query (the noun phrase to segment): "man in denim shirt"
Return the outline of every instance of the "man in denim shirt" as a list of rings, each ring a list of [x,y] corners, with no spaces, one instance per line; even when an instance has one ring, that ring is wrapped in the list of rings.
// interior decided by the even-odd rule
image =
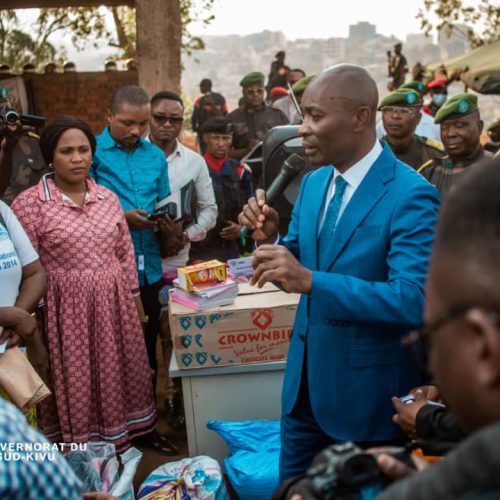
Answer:
[[[169,195],[170,190],[164,154],[159,148],[142,139],[148,127],[149,115],[149,99],[144,90],[136,86],[123,86],[116,91],[112,99],[108,119],[108,126],[97,138],[97,147],[91,172],[99,184],[104,185],[116,193],[122,206],[133,240],[142,298],[146,316],[140,319],[146,324],[146,340],[151,368],[156,370],[155,346],[159,313],[159,306],[155,290],[160,288],[162,273],[159,242],[154,228],[168,231],[169,227],[163,220],[156,222],[148,220],[148,215],[154,212],[155,203]]]
[[[140,294],[145,313],[141,320],[144,326],[145,340],[155,385],[157,368],[156,345],[161,307],[158,298],[158,293],[163,284],[159,239],[155,233],[157,229],[164,232],[176,232],[176,226],[168,219],[148,220],[148,216],[154,212],[155,204],[170,194],[170,190],[165,156],[159,148],[143,139],[149,124],[149,98],[145,91],[137,86],[127,85],[117,89],[112,98],[107,120],[109,124],[97,138],[97,148],[90,173],[98,183],[112,190],[118,197],[123,208],[133,241],[140,286]],[[152,446],[169,454],[175,449],[170,443],[159,440],[160,436],[156,435]]]

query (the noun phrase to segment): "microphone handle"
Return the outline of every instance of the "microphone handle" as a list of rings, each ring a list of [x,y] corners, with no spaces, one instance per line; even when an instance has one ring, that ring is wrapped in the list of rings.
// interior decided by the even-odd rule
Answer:
[[[273,182],[266,193],[266,204],[270,206],[274,205],[275,202],[279,195],[281,195],[286,189],[295,176],[290,174],[289,172],[280,172],[280,173]],[[241,235],[245,238],[251,238],[252,230],[244,226],[241,231]]]

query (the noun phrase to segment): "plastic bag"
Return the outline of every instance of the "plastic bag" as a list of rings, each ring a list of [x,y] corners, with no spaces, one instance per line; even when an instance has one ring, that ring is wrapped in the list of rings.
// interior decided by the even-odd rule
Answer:
[[[206,456],[200,456],[193,458],[188,458],[178,461],[164,464],[151,473],[140,487],[138,494],[138,500],[225,500],[229,498],[222,476],[220,466],[216,460]]]
[[[90,442],[85,445],[86,450],[71,451],[64,455],[74,472],[84,484],[84,492],[96,491],[105,492],[124,500],[134,500],[134,494],[133,481],[137,468],[142,456],[141,452],[135,448],[130,448],[120,455],[116,455],[114,445],[101,442]]]
[[[271,498],[279,483],[280,426],[280,420],[256,420],[233,422],[209,420],[207,424],[208,428],[217,432],[227,443],[231,453],[224,459],[225,471],[240,500],[260,499],[267,500]]]

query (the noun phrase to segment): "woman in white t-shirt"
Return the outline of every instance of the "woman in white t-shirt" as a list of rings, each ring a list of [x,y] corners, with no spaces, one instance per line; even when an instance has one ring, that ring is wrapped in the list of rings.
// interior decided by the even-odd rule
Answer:
[[[39,333],[36,329],[36,320],[31,314],[37,306],[45,291],[46,284],[45,273],[40,262],[39,258],[22,226],[12,211],[5,203],[0,201],[0,326],[2,330],[0,337],[0,353],[8,348],[22,344],[26,344],[30,358],[36,368],[46,369],[48,365],[48,358]]]

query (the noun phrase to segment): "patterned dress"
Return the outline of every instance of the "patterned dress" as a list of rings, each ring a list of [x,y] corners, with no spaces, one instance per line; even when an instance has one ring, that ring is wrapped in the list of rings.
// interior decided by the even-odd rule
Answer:
[[[25,229],[38,253],[47,274],[48,286],[46,301],[46,332],[51,366],[54,397],[48,398],[38,406],[39,425],[48,438],[54,441],[70,442],[105,441],[113,443],[120,452],[128,447],[132,438],[153,431],[156,421],[156,416],[149,365],[140,322],[133,298],[139,291],[132,243],[123,212],[116,196],[103,186],[98,186],[93,179],[87,177],[87,194],[83,208],[78,206],[58,191],[51,177],[48,173],[37,185],[21,193],[13,202],[12,207]]]

